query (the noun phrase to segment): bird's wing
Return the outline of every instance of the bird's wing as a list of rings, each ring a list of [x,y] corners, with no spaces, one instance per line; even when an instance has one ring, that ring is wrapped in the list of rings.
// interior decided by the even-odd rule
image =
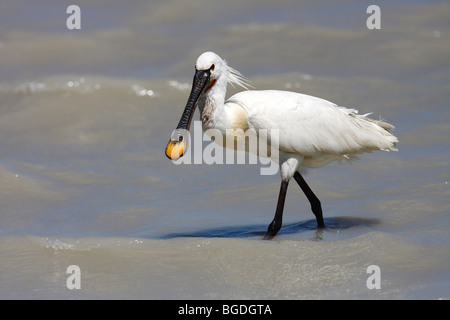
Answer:
[[[348,155],[377,150],[395,150],[394,146],[398,139],[386,130],[394,127],[386,123],[376,121],[361,115],[357,115],[358,110],[345,108],[323,99],[303,94],[285,91],[268,90],[264,91],[252,91],[240,92],[232,97],[226,102],[240,105],[246,112],[248,127],[257,130],[263,129],[272,130],[278,130],[279,136],[279,150],[290,153],[298,153],[304,156],[312,156],[320,154]]]

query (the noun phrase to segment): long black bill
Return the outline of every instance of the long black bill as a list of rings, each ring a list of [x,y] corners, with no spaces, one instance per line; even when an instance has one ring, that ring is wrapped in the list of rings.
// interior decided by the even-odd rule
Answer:
[[[172,160],[176,160],[184,155],[185,151],[187,150],[188,136],[188,132],[191,122],[198,100],[208,84],[210,79],[210,69],[206,70],[196,70],[194,77],[191,91],[186,105],[177,127],[172,133],[171,137],[165,149],[165,153],[168,158]]]

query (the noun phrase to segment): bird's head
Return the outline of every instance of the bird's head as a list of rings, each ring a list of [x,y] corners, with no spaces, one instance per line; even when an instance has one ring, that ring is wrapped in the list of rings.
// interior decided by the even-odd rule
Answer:
[[[213,52],[205,52],[198,57],[195,68],[196,72],[205,72],[209,74],[209,81],[207,86],[204,91],[205,93],[209,91],[215,84],[218,79],[222,77],[222,75],[226,74],[228,68],[226,62],[219,57],[218,55]]]
[[[188,133],[193,114],[200,98],[203,94],[211,89],[214,85],[220,72],[220,67],[223,61],[219,56],[211,52],[206,52],[200,56],[197,60],[191,91],[181,118],[168,143],[165,150],[165,153],[168,158],[172,160],[176,160],[183,156],[188,146]]]
[[[183,156],[188,146],[188,133],[190,126],[191,120],[200,97],[208,92],[220,83],[224,87],[218,86],[225,90],[227,82],[233,85],[236,84],[247,89],[247,83],[240,73],[227,65],[226,61],[221,58],[214,52],[205,52],[199,56],[196,62],[194,77],[190,94],[181,118],[168,143],[165,150],[166,156],[173,161]]]

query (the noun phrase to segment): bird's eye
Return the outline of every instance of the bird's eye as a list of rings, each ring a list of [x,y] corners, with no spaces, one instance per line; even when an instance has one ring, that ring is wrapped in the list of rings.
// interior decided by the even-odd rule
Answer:
[[[215,67],[215,66],[213,63],[210,68],[211,71],[213,71]]]

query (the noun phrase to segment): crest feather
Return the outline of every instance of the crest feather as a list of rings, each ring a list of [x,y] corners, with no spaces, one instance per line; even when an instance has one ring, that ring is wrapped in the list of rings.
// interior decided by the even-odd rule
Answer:
[[[240,72],[233,68],[227,65],[228,73],[228,83],[229,83],[234,87],[235,87],[235,85],[239,86],[247,90],[254,87],[250,85],[250,81],[240,73]]]

